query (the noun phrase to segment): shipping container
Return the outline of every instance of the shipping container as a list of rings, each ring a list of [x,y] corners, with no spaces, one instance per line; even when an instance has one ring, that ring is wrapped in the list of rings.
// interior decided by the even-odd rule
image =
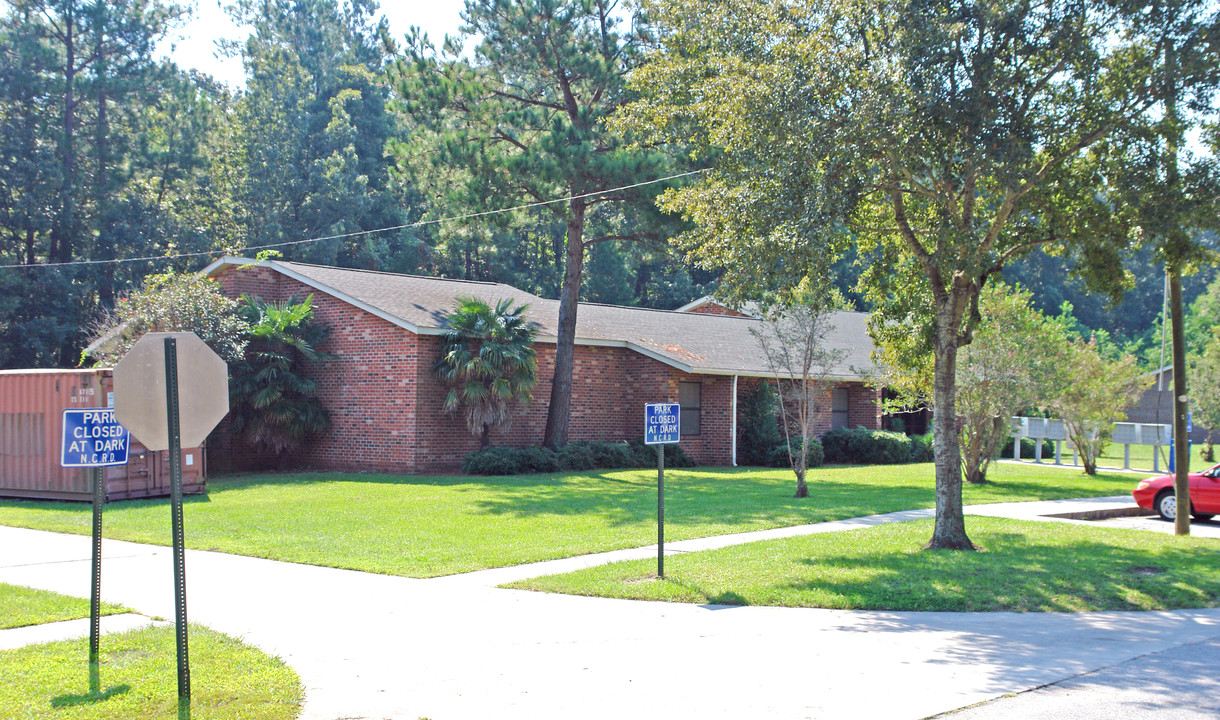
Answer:
[[[110,369],[88,370],[0,370],[0,497],[91,500],[90,468],[61,468],[63,410],[113,407],[112,373]],[[168,496],[170,492],[169,452],[150,452],[133,437],[130,442],[128,464],[102,468],[107,500]],[[184,493],[197,494],[206,490],[205,455],[201,447],[182,449],[181,467]]]

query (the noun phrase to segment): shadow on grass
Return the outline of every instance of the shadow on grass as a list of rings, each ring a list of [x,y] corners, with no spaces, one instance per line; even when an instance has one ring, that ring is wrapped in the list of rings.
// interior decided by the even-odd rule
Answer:
[[[875,485],[866,482],[844,481],[810,482],[810,497],[801,499],[793,498],[794,480],[777,473],[740,472],[722,473],[674,471],[666,473],[665,497],[666,523],[673,526],[689,525],[758,527],[809,523],[921,507],[931,507],[934,502],[934,488],[919,483]],[[528,487],[498,487],[495,496],[480,499],[475,505],[481,513],[515,517],[598,514],[614,525],[654,522],[657,513],[656,475],[629,482],[599,474],[592,477],[600,482],[571,485],[535,485]]]
[[[707,525],[712,533],[733,525],[750,529],[817,522],[933,505],[934,491],[930,472],[887,471],[876,484],[868,480],[872,474],[860,467],[820,468],[810,477],[810,498],[793,499],[794,478],[787,469],[734,468],[667,469],[665,493],[667,523],[676,526]],[[225,495],[255,488],[291,489],[334,485],[334,497],[346,502],[362,500],[359,486],[368,485],[419,488],[435,487],[472,496],[457,512],[507,518],[598,516],[614,527],[656,522],[656,472],[650,468],[489,477],[431,477],[341,473],[305,473],[293,475],[228,476],[210,481],[209,496],[186,497],[185,506],[221,503]],[[91,506],[26,500],[2,500],[0,508],[50,508],[86,519]],[[107,505],[107,511],[156,510],[169,505],[169,498],[116,501]],[[379,495],[380,502],[394,502],[391,496]],[[339,488],[340,484],[352,484],[351,493]]]
[[[129,685],[123,684],[108,688],[103,691],[91,692],[87,694],[68,694],[57,696],[51,700],[51,706],[55,708],[65,708],[86,705],[105,701],[116,696],[128,693],[132,689]]]
[[[788,584],[789,588],[805,593],[838,598],[849,608],[957,611],[1075,612],[1101,610],[1140,610],[1209,607],[1220,605],[1220,560],[1213,547],[1141,547],[1141,538],[1118,531],[1106,541],[1063,536],[1063,529],[1054,540],[1035,540],[1021,533],[977,531],[970,534],[982,552],[933,551],[884,549],[874,553],[854,553],[798,561],[811,569],[810,580]],[[864,566],[869,571],[862,575],[857,571]]]

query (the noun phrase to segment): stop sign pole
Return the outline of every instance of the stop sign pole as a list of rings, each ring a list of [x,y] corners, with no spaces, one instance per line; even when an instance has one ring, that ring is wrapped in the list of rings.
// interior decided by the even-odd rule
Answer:
[[[171,486],[172,557],[175,590],[179,711],[190,713],[190,683],[184,549],[181,449],[183,444],[192,447],[202,444],[207,435],[228,411],[228,381],[226,364],[192,332],[146,333],[114,368],[115,412],[117,419],[152,451],[168,450]],[[188,378],[185,392],[180,392],[180,375]]]
[[[175,337],[164,338],[164,351],[167,421],[171,483],[171,518],[173,542],[173,567],[175,594],[175,609],[178,690],[180,706],[184,703],[189,707],[190,699],[190,680],[184,558],[184,540],[182,506],[183,500],[181,462],[181,425],[178,380],[177,343]]]

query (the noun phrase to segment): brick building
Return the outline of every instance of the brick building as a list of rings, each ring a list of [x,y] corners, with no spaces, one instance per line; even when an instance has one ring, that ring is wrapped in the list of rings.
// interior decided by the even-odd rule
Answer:
[[[331,415],[331,428],[309,443],[299,461],[308,467],[420,473],[454,469],[480,443],[459,417],[443,412],[444,389],[432,374],[447,316],[458,296],[471,295],[493,303],[504,298],[529,305],[527,316],[536,326],[537,378],[532,403],[518,411],[510,427],[491,431],[491,444],[522,446],[540,443],[545,425],[557,330],[558,303],[503,284],[430,278],[284,262],[224,257],[204,269],[232,298],[246,293],[272,302],[313,295],[316,318],[332,328],[327,350],[338,358],[310,375],[320,383],[319,396]],[[760,322],[751,317],[619,307],[582,303],[578,315],[569,436],[570,440],[617,441],[641,438],[645,402],[682,402],[682,446],[699,464],[734,465],[739,428],[738,399],[768,372],[750,328]],[[872,344],[865,330],[867,314],[842,311],[835,316],[835,344],[846,352],[820,424],[822,430],[841,425],[879,428],[881,419],[877,390],[867,387],[855,369],[869,367]],[[249,458],[237,458],[237,466],[248,465]]]

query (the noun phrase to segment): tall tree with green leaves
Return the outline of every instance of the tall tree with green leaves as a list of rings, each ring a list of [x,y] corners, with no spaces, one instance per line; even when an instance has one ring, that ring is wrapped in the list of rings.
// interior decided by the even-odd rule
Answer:
[[[488,447],[491,429],[509,426],[514,408],[531,400],[531,391],[536,382],[536,359],[533,344],[535,332],[526,315],[527,305],[515,306],[509,298],[498,301],[494,307],[479,298],[467,296],[457,298],[457,305],[448,317],[446,333],[442,337],[440,356],[433,365],[433,371],[448,389],[443,408],[452,413],[462,411],[471,432],[480,438],[481,447]]]
[[[624,24],[614,0],[467,0],[463,14],[465,37],[478,39],[471,55],[463,56],[460,39],[448,38],[439,53],[425,37],[414,36],[393,71],[406,114],[416,123],[411,141],[396,150],[446,211],[477,212],[538,201],[563,225],[563,263],[556,356],[544,443],[553,447],[567,442],[577,312],[587,252],[595,243],[653,238],[659,219],[654,203],[658,186],[627,187],[671,173],[672,161],[661,153],[630,146],[623,133],[608,126],[607,121],[629,97],[625,78],[634,70],[649,39],[647,18],[634,12]]]
[[[1147,81],[1156,91],[1156,111],[1131,118],[1125,134],[1129,141],[1109,148],[1115,200],[1132,208],[1143,239],[1163,264],[1168,279],[1169,315],[1172,340],[1174,445],[1175,449],[1175,493],[1181,507],[1188,507],[1189,462],[1187,357],[1182,279],[1204,265],[1215,265],[1218,251],[1204,242],[1203,230],[1220,230],[1220,214],[1216,214],[1216,198],[1220,191],[1220,171],[1214,157],[1201,157],[1186,146],[1189,132],[1216,118],[1216,91],[1220,83],[1220,12],[1215,3],[1204,0],[1160,0],[1132,4],[1130,34],[1141,41],[1145,61],[1150,68]],[[1180,513],[1175,520],[1175,534],[1190,534],[1188,513]]]
[[[876,307],[871,330],[880,342],[890,333],[915,331],[934,359],[934,444],[936,460],[937,514],[930,549],[972,549],[964,521],[955,385],[958,349],[972,342],[982,287],[1012,259],[1037,248],[1074,256],[1094,288],[1119,293],[1126,282],[1116,253],[1129,241],[1125,212],[1102,197],[1105,184],[1090,150],[1154,107],[1164,90],[1155,83],[1144,37],[1132,33],[1139,10],[1104,2],[1021,4],[952,0],[742,1],[657,0],[644,5],[661,25],[665,49],[633,76],[633,86],[646,97],[628,112],[631,126],[655,139],[688,141],[715,160],[715,169],[695,185],[666,194],[662,204],[697,224],[683,242],[703,263],[726,268],[720,294],[748,296],[762,280],[786,287],[824,272],[849,245],[857,244],[869,266],[860,283]]]
[[[1068,440],[1076,450],[1086,474],[1096,475],[1097,461],[1109,441],[1115,424],[1126,419],[1126,410],[1153,381],[1141,372],[1133,356],[1109,357],[1096,339],[1077,339],[1067,346],[1062,369],[1065,376],[1057,396],[1050,399],[1046,406],[1063,421]]]
[[[411,201],[392,183],[392,162],[385,155],[385,145],[395,131],[395,118],[386,110],[389,88],[382,70],[388,56],[382,39],[387,27],[374,0],[240,0],[232,9],[233,18],[254,30],[244,43],[233,43],[231,48],[243,58],[247,76],[246,93],[239,99],[234,117],[238,126],[236,156],[243,167],[236,193],[241,200],[243,245],[287,244],[279,248],[289,260],[394,271],[415,269],[414,262],[402,262],[404,247],[415,244],[410,232],[401,229],[364,235],[363,231],[403,226],[411,215]]]
[[[0,264],[21,264],[0,282],[0,306],[7,319],[0,323],[0,361],[7,367],[75,364],[89,326],[150,270],[147,264],[116,264],[108,261],[208,248],[207,213],[190,211],[205,193],[192,193],[190,178],[201,177],[205,165],[199,143],[183,142],[183,134],[205,134],[212,89],[205,79],[181,73],[160,57],[156,46],[182,17],[184,7],[161,0],[88,1],[84,0],[17,0],[0,10]],[[103,262],[49,269],[44,265],[82,260]]]

